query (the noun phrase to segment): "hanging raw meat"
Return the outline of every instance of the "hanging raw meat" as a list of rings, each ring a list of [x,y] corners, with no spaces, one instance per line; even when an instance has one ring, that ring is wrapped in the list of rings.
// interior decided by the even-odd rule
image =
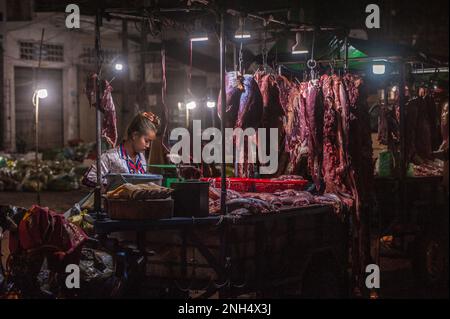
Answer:
[[[287,111],[287,107],[289,98],[289,93],[293,85],[285,76],[281,75],[277,75],[275,79],[279,92],[279,101],[282,108],[284,112],[284,115]]]
[[[225,115],[224,119],[226,128],[233,128],[235,125],[237,119],[237,115],[239,110],[241,94],[243,93],[244,87],[242,81],[242,76],[236,71],[231,72],[227,72],[225,76],[226,102]],[[220,118],[222,118],[221,113],[222,107],[221,109],[222,102],[221,95],[220,91],[218,101],[218,114]]]
[[[333,84],[332,77],[325,75],[320,79],[323,85],[322,90],[324,98],[324,117],[323,140],[323,175],[325,186],[325,192],[336,192],[337,188],[336,185],[344,185],[341,175],[337,174],[338,170],[336,169],[342,164],[343,158],[341,158],[340,148],[344,145],[339,145],[338,138],[338,118],[339,114],[336,109],[333,88]]]
[[[115,147],[117,140],[118,136],[117,131],[117,121],[115,107],[111,93],[113,89],[108,81],[103,81],[103,85],[104,89],[101,99],[100,105],[100,109],[104,115],[103,117],[102,130],[101,129],[102,135],[111,146],[111,147]],[[88,74],[85,90],[90,106],[95,106],[96,102],[96,88],[97,74]]]
[[[364,85],[363,80],[359,77],[347,74],[344,78],[346,89],[348,93],[350,106],[349,145],[349,153],[351,160],[351,166],[350,177],[352,178],[351,182],[354,183],[353,194],[355,200],[357,217],[359,217],[362,203],[368,208],[372,206],[373,180],[373,172],[374,168],[373,161],[373,153],[370,126],[370,117],[368,109],[367,96]]]
[[[317,190],[321,190],[321,176],[323,153],[323,100],[319,84],[317,81],[310,81],[307,88],[306,113],[306,126],[308,130],[308,164],[312,178]]]
[[[282,103],[288,104],[287,103],[286,99],[289,93],[287,85],[290,85],[280,76],[276,76],[262,72],[255,72],[255,79],[261,92],[263,103],[263,112],[262,127],[266,129],[266,144],[267,146],[271,145],[270,136],[270,128],[278,128],[278,151],[279,155],[278,162],[279,166],[276,175],[282,174],[285,172],[287,163],[284,145],[285,139],[284,119],[285,111]],[[281,90],[280,88],[279,83],[281,86]]]
[[[270,74],[266,74],[259,72],[255,74],[255,79],[258,84],[262,97],[263,107],[263,127],[268,128],[277,128],[281,127],[282,119],[281,117],[285,114],[280,100],[280,92],[277,81],[274,76]]]
[[[427,117],[428,123],[429,123],[431,139],[431,146],[432,150],[437,150],[439,147],[440,141],[439,141],[438,118],[438,114],[436,102],[431,93],[429,93],[424,97],[425,101]]]
[[[254,128],[256,132],[258,128],[261,127],[263,114],[263,105],[261,93],[257,83],[252,75],[244,75],[243,81],[244,91],[240,97],[240,101],[235,128],[243,128],[241,129]],[[245,139],[242,146],[239,140],[235,140],[236,148],[242,151],[243,149],[244,163],[238,163],[238,177],[254,177],[255,171],[255,164],[250,161],[248,151],[248,143],[257,143],[257,137],[256,134]]]
[[[263,105],[262,96],[257,83],[252,75],[245,74],[243,78],[244,92],[241,93],[239,108],[236,121],[235,126],[243,129],[250,128],[259,128],[262,122],[263,110]]]
[[[105,87],[101,101],[101,110],[104,116],[103,117],[102,134],[108,143],[113,147],[116,145],[118,136],[117,131],[117,122],[115,106],[113,100],[111,93],[113,89],[109,82],[105,81]]]
[[[286,77],[282,75],[278,75],[276,78],[277,86],[278,84],[280,104],[283,109],[284,114],[283,119],[283,124],[282,135],[280,135],[279,145],[280,149],[279,166],[277,173],[277,175],[281,175],[289,173],[288,168],[290,157],[289,149],[286,146],[286,132],[287,116],[289,99],[289,95],[293,85]]]
[[[430,123],[427,101],[426,101],[425,97],[417,97],[417,115],[415,147],[417,154],[422,160],[431,159],[432,145],[432,139]]]
[[[307,83],[304,82],[299,85],[292,85],[286,110],[285,124],[284,128],[286,132],[285,145],[286,150],[289,152],[290,158],[288,168],[285,174],[298,174],[300,167],[302,157],[307,155],[308,151],[308,145],[307,145],[309,133],[306,123],[306,107]]]

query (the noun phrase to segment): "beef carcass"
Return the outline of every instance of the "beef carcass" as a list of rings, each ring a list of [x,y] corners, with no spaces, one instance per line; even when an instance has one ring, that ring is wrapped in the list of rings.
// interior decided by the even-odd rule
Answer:
[[[270,144],[270,135],[269,133],[271,128],[276,128],[278,131],[278,143],[279,147],[278,151],[279,155],[279,169],[276,175],[282,174],[286,169],[280,166],[280,162],[283,166],[284,151],[285,153],[284,144],[285,135],[284,128],[284,124],[283,120],[285,112],[282,103],[285,103],[285,97],[288,93],[286,91],[286,84],[282,81],[279,83],[284,87],[280,90],[277,79],[274,75],[261,72],[255,72],[255,79],[258,84],[262,96],[263,106],[263,112],[262,127],[266,129],[266,142],[267,148]]]
[[[295,112],[298,107],[299,99],[299,89],[297,85],[293,85],[289,94],[288,98],[288,102],[286,108],[284,120],[285,142],[285,149],[291,154],[300,132],[297,130],[298,126],[296,122],[296,116]]]
[[[427,159],[431,159],[432,145],[432,138],[429,117],[426,100],[425,97],[417,97],[417,113],[416,132],[415,149],[418,156],[423,160]]]
[[[240,99],[243,92],[244,88],[242,81],[242,76],[236,71],[231,72],[227,72],[225,76],[226,105],[225,110],[225,115],[223,119],[225,123],[225,127],[229,128],[233,128],[236,122],[240,104]],[[221,109],[222,101],[221,96],[222,92],[219,92],[218,104],[218,116],[222,119]]]
[[[305,112],[306,126],[308,130],[308,164],[312,178],[317,190],[321,190],[321,176],[323,153],[323,99],[318,81],[311,81],[308,82]]]
[[[281,107],[282,107],[284,116],[282,118],[282,127],[280,136],[279,141],[280,153],[278,169],[276,176],[288,173],[288,168],[290,160],[290,152],[288,148],[286,148],[286,136],[287,116],[289,100],[289,95],[293,85],[286,77],[281,75],[277,75],[275,79],[279,92],[279,99]]]
[[[254,128],[256,131],[260,126],[262,122],[263,112],[263,105],[261,93],[257,83],[252,75],[245,74],[243,79],[244,91],[240,97],[240,101],[235,128],[243,128],[241,129]],[[249,161],[248,147],[248,143],[257,143],[257,136],[256,135],[250,136],[245,138],[243,145],[242,146],[239,140],[235,141],[236,149],[243,151],[244,163],[238,163],[238,177],[253,177],[255,172],[255,165]]]
[[[243,78],[243,82],[244,90],[240,97],[239,107],[236,121],[235,126],[243,129],[250,128],[256,128],[260,127],[262,121],[263,113],[263,105],[262,96],[257,83],[252,75],[245,74]]]
[[[385,145],[389,145],[390,134],[389,127],[389,107],[386,105],[379,105],[378,129],[377,138],[378,142],[381,144]]]
[[[439,147],[440,142],[439,140],[438,117],[438,112],[436,102],[433,96],[429,93],[424,97],[425,102],[427,117],[430,129],[431,141],[431,146],[432,150],[437,150]]]
[[[116,145],[118,136],[117,131],[117,122],[115,106],[113,100],[111,93],[113,89],[109,82],[105,81],[105,87],[101,101],[100,106],[102,113],[103,111],[102,135],[109,144],[114,148]]]
[[[416,128],[418,112],[418,101],[416,97],[405,104],[405,123],[406,129],[404,140],[405,138],[406,150],[406,161],[411,162],[416,154]]]
[[[308,152],[308,140],[309,132],[306,123],[306,107],[307,83],[302,83],[299,85],[292,85],[286,110],[284,129],[286,133],[285,142],[285,147],[289,155],[289,164],[286,174],[298,174],[302,157],[306,156]]]
[[[336,109],[332,77],[324,74],[321,79],[322,85],[322,90],[324,98],[324,116],[323,139],[323,177],[325,185],[325,192],[336,192],[337,190],[342,191],[343,182],[341,177],[338,173],[338,171],[343,172],[343,170],[336,169],[341,165],[345,165],[344,158],[341,158],[342,154],[340,148],[344,146],[338,141],[338,117],[340,114]],[[339,85],[337,77],[335,77],[335,83]]]
[[[283,123],[284,109],[281,103],[282,98],[284,100],[281,96],[282,93],[279,88],[276,79],[273,75],[269,74],[258,73],[255,75],[255,79],[257,82],[262,96],[263,106],[263,113],[262,124],[264,128],[268,129],[273,128],[277,128],[279,131],[278,137],[283,137],[284,135]],[[270,142],[269,138],[269,134],[267,134],[267,142]]]
[[[398,152],[399,144],[400,140],[399,133],[399,124],[396,117],[395,110],[396,109],[394,105],[379,105],[378,132],[377,139],[380,144],[387,145],[389,150],[394,153]]]
[[[355,260],[352,272],[356,275],[357,284],[361,286],[360,279],[364,273],[365,266],[371,261],[370,252],[370,235],[369,230],[371,211],[373,208],[373,171],[372,148],[370,125],[370,120],[367,102],[367,96],[363,81],[357,76],[346,74],[343,78],[345,89],[347,93],[350,113],[349,120],[349,134],[348,145],[349,173],[352,195],[354,202],[351,212],[355,213],[354,223],[352,231],[352,260]]]
[[[113,100],[111,93],[113,89],[109,82],[105,80],[102,84],[103,84],[104,90],[100,102],[100,106],[99,108],[104,115],[102,125],[102,135],[108,143],[114,148],[116,145],[118,136],[117,131],[117,122],[115,106]],[[94,73],[88,74],[85,90],[86,95],[90,106],[96,106],[97,75]]]
[[[363,81],[360,77],[347,74],[344,77],[345,86],[348,94],[350,106],[349,141],[348,146],[348,150],[351,160],[349,173],[352,191],[355,202],[356,213],[358,219],[361,208],[362,202],[368,207],[372,207],[373,179],[373,172],[374,168],[373,161],[373,153],[370,126],[370,119],[367,101],[367,96]]]
[[[264,128],[282,128],[282,117],[284,114],[284,110],[281,104],[280,95],[280,91],[278,85],[278,83],[273,75],[269,74],[258,73],[255,75],[255,79],[258,84],[262,96],[263,108],[263,116],[262,123]]]
[[[289,93],[293,85],[285,76],[279,75],[275,78],[279,92],[279,101],[285,115],[286,111],[287,113],[287,109],[289,98]]]

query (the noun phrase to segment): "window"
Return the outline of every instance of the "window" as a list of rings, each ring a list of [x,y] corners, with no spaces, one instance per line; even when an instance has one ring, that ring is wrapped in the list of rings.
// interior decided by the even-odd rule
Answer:
[[[41,59],[42,61],[57,62],[64,62],[64,50],[63,45],[53,44],[42,44]],[[39,60],[39,56],[40,44],[39,42],[26,42],[20,41],[20,58],[24,60]]]
[[[96,60],[96,52],[94,48],[88,47],[84,47],[83,49],[83,53],[81,57],[81,61],[82,63],[87,65],[91,65],[95,64]],[[107,64],[111,63],[113,59],[119,55],[119,51],[115,49],[102,49],[103,63]]]

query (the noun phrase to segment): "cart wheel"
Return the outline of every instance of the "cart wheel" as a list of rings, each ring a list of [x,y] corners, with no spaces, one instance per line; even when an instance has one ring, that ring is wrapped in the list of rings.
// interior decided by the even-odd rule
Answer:
[[[302,298],[320,299],[332,299],[345,298],[346,294],[344,275],[341,272],[336,260],[329,254],[322,254],[314,256],[303,276],[301,295]]]
[[[413,257],[413,268],[417,282],[422,287],[431,287],[435,288],[448,286],[448,240],[446,244],[445,236],[435,233],[429,232],[421,236],[416,239],[415,246],[415,253]]]

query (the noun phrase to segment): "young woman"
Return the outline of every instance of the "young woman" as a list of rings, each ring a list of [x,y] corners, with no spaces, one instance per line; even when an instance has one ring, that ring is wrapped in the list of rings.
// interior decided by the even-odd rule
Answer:
[[[125,140],[115,148],[109,150],[102,154],[100,163],[102,180],[102,184],[106,186],[106,179],[104,178],[108,173],[127,174],[145,174],[147,170],[147,164],[143,152],[150,147],[151,143],[156,137],[157,130],[160,124],[160,120],[155,114],[148,112],[144,112],[136,115],[128,126],[126,133]],[[93,164],[83,177],[82,183],[89,187],[95,187],[97,179],[97,175],[96,164]]]

